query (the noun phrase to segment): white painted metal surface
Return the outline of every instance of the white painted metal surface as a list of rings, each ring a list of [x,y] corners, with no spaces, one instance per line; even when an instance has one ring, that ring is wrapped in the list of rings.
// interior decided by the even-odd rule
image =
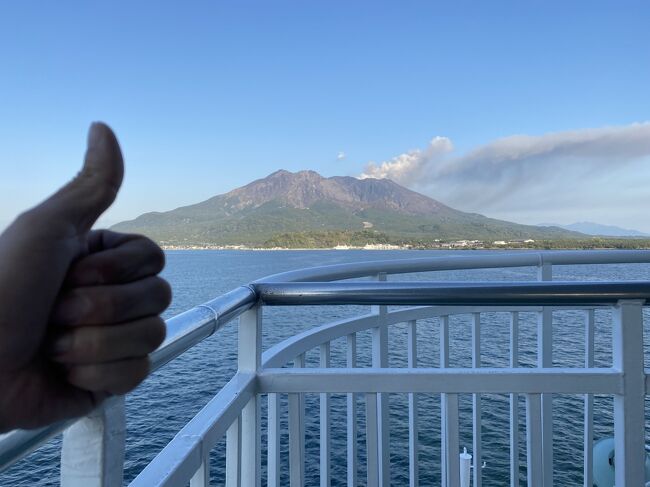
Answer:
[[[289,418],[288,420],[289,428],[289,443],[290,487],[301,487],[304,483],[304,453],[305,433],[304,420],[305,422],[304,409],[304,395],[299,392],[288,395]],[[295,358],[294,363],[295,369],[301,369],[305,367],[305,355],[303,353]]]
[[[594,443],[593,426],[593,421],[594,417],[593,412],[594,403],[592,394],[584,394],[584,418],[583,423],[584,427],[583,466],[584,487],[593,487],[593,447]],[[590,368],[594,367],[594,356],[595,310],[584,310],[585,320],[585,336],[584,341],[585,353],[584,368]]]
[[[614,396],[614,423],[616,456],[615,461],[615,484],[619,486],[630,486],[643,485],[645,481],[645,448],[644,441],[645,419],[645,381],[644,375],[642,302],[634,301],[622,301],[614,308],[612,337],[613,341],[613,368],[623,374],[623,390]]]
[[[357,403],[358,393],[352,392],[347,394],[346,400],[347,404],[346,429],[347,449],[346,457],[347,461],[347,483],[348,487],[356,487],[358,482],[358,466],[357,421]],[[357,364],[357,345],[355,333],[349,333],[346,339],[346,364],[348,368],[356,368]]]
[[[376,396],[377,447],[377,463],[378,485],[385,487],[390,487],[390,452],[389,407],[389,394],[379,393]],[[371,307],[371,313],[377,316],[376,326],[372,330],[372,366],[376,368],[388,368],[388,326],[386,318],[388,312],[386,305],[380,305]],[[376,277],[378,281],[383,282],[387,281],[387,274],[384,272],[379,272]]]
[[[519,397],[518,393],[510,393],[510,478],[510,483],[511,487],[519,487],[519,417],[518,413]],[[509,364],[512,369],[519,367],[519,316],[518,312],[514,311],[510,315],[510,359]]]
[[[481,395],[473,392],[472,397],[473,402],[472,407],[472,429],[473,451],[473,483],[474,487],[482,487],[481,467],[482,451],[482,432]],[[476,369],[481,367],[481,314],[475,311],[472,315],[472,368]]]
[[[460,487],[470,487],[471,477],[471,468],[472,456],[467,453],[467,449],[465,447],[462,454],[461,452],[460,456]]]
[[[330,453],[331,447],[330,432],[331,428],[330,411],[330,397],[329,393],[320,393],[320,436],[319,440],[320,446],[320,483],[321,487],[329,487],[331,482],[331,476]],[[320,345],[320,368],[326,369],[330,367],[330,343],[327,342]]]
[[[419,434],[417,393],[408,392],[409,410],[409,483],[410,487],[414,487],[419,485]],[[417,320],[408,321],[407,352],[408,356],[407,361],[408,368],[413,369],[417,367]]]
[[[268,427],[267,466],[268,470],[267,477],[267,483],[269,487],[276,487],[280,486],[281,449],[280,442],[280,419],[281,415],[280,404],[280,394],[274,393],[268,394]]]
[[[542,465],[543,477],[541,485],[545,487],[552,487],[553,483],[553,395],[549,393],[542,394],[541,401],[542,427]],[[538,367],[543,368],[553,367],[553,350],[552,346],[553,336],[553,311],[546,306],[538,315]],[[550,263],[541,261],[538,271],[538,280],[545,282],[552,281],[552,267]]]
[[[442,485],[455,486],[467,481],[466,457],[461,471],[458,404],[460,394],[472,394],[472,484],[477,487],[482,485],[481,464],[490,453],[481,450],[481,394],[510,394],[510,485],[518,485],[519,453],[518,394],[524,395],[526,410],[526,468],[528,485],[553,485],[552,394],[584,394],[584,485],[591,487],[593,424],[593,393],[614,395],[617,485],[643,485],[644,400],[650,379],[643,368],[642,300],[650,298],[648,283],[569,285],[551,283],[553,265],[650,262],[650,252],[550,252],[443,258],[344,265],[286,273],[240,288],[169,321],[169,338],[153,356],[154,367],[159,367],[239,315],[239,370],[236,376],[200,411],[132,482],[134,486],[210,485],[209,454],[217,442],[226,435],[226,482],[228,486],[261,486],[260,394],[268,394],[268,458],[265,482],[272,486],[280,485],[282,396],[288,394],[289,474],[291,486],[302,486],[305,481],[305,394],[320,394],[320,485],[332,484],[330,393],[346,393],[347,486],[363,483],[357,476],[359,470],[357,397],[366,397],[367,485],[390,485],[389,394],[408,394],[408,431],[409,485],[419,484],[417,393],[441,394]],[[63,437],[61,485],[117,485],[121,482],[124,440],[123,410],[119,406],[101,410],[75,424]],[[525,266],[535,267],[544,286],[533,288],[522,282],[503,287],[471,287],[463,303],[464,284],[454,284],[445,295],[444,284],[424,289],[418,307],[388,311],[387,304],[404,303],[404,291],[418,295],[418,286],[391,282],[384,288],[358,283],[328,288],[308,282],[373,276],[383,282],[388,274],[439,270]],[[297,335],[261,353],[262,302],[284,304],[295,301],[295,287],[282,287],[288,281],[302,282],[310,302],[332,303],[332,293],[349,293],[348,303],[372,303],[371,313],[326,324]],[[584,311],[584,368],[553,368],[552,312],[569,309]],[[481,367],[481,327],[488,311],[511,313],[509,368]],[[613,308],[613,367],[594,368],[594,307]],[[0,466],[17,460],[65,425],[61,424],[34,432],[13,432],[0,439]],[[440,321],[440,363],[438,367],[418,367],[418,321],[437,317]],[[519,312],[538,313],[537,368],[519,368]],[[471,364],[450,367],[450,351],[455,347],[449,331],[451,317],[469,315],[472,329]],[[388,327],[407,322],[407,368],[388,367]],[[368,329],[372,334],[372,367],[357,367],[357,333]],[[331,368],[330,343],[337,338],[346,339],[345,368]],[[320,350],[319,368],[305,368],[305,353],[314,349]],[[90,443],[98,446],[86,457],[77,452]],[[372,296],[373,291],[382,296],[382,302]],[[562,301],[552,301],[555,291]]]
[[[235,487],[241,485],[241,470],[240,466],[241,452],[241,416],[237,416],[227,430],[226,437],[226,487]]]
[[[72,426],[66,430],[63,436],[63,444],[61,454],[61,485],[65,487],[109,487],[122,484],[123,478],[124,448],[126,428],[123,397],[116,397],[109,400],[100,408],[87,417],[78,421]]]
[[[241,411],[241,487],[258,487],[261,483],[260,471],[261,467],[259,401],[259,395],[255,393]],[[261,365],[262,335],[262,310],[258,305],[241,315],[239,327],[239,351],[238,355],[239,371],[246,373],[258,373]]]

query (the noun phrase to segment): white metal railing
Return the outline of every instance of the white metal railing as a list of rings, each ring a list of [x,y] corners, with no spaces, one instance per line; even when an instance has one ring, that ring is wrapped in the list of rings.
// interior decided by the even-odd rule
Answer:
[[[526,403],[526,485],[553,485],[553,394],[584,394],[584,486],[592,487],[593,394],[613,395],[617,485],[644,485],[644,401],[649,378],[643,367],[643,304],[650,296],[649,282],[560,283],[552,281],[552,265],[631,263],[650,263],[650,251],[525,253],[358,263],[287,272],[254,282],[169,320],[167,341],[151,356],[155,370],[239,316],[239,356],[237,374],[176,436],[134,480],[132,486],[209,485],[209,453],[221,438],[226,437],[226,485],[256,486],[261,482],[261,396],[268,395],[266,483],[271,486],[281,484],[281,396],[288,395],[289,475],[291,485],[302,485],[305,480],[305,393],[320,394],[320,484],[331,484],[331,393],[346,393],[347,485],[390,485],[389,414],[388,393],[408,394],[408,471],[411,485],[418,485],[418,393],[440,393],[441,481],[446,487],[459,485],[459,395],[472,395],[473,486],[481,486],[481,394],[510,394],[510,485],[519,485],[519,423],[517,409],[520,394]],[[117,398],[89,417],[78,421],[63,436],[61,485],[119,485],[122,481],[124,438],[123,401]],[[303,304],[371,304],[371,313],[315,327],[262,351],[262,307]],[[388,275],[429,271],[526,266],[538,268],[538,282],[501,283],[383,282],[327,282],[368,276],[384,282]],[[583,368],[553,367],[553,310],[581,310],[584,317],[585,355]],[[480,337],[483,317],[492,312],[509,313],[509,368],[493,368],[482,365]],[[0,465],[7,467],[70,425],[63,423],[36,431],[13,431],[0,439]],[[472,318],[471,363],[467,368],[450,367],[449,319],[460,314]],[[594,368],[594,308],[612,308],[612,368]],[[518,368],[518,334],[520,313],[537,314],[537,368]],[[431,319],[439,320],[439,367],[418,367],[418,324]],[[407,368],[388,368],[388,327],[405,322],[408,329]],[[357,334],[368,329],[372,335],[372,367],[357,367]],[[359,478],[360,463],[357,397],[365,396],[365,479]],[[346,368],[331,368],[330,344],[341,337],[346,343]],[[317,348],[320,367],[305,367],[305,354]],[[387,305],[416,306],[390,310]]]

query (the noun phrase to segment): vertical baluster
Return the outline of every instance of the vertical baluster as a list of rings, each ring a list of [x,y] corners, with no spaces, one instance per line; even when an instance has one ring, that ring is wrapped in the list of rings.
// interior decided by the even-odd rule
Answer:
[[[267,460],[268,470],[268,487],[280,487],[280,417],[281,413],[280,404],[280,395],[276,393],[268,393],[268,446],[267,450],[268,454]]]
[[[302,487],[304,484],[304,441],[305,437],[304,422],[304,395],[300,393],[291,393],[288,398],[289,416],[289,437],[290,483],[291,487]],[[300,354],[293,363],[295,368],[305,368],[305,354]]]
[[[389,397],[387,393],[376,393],[377,437],[377,455],[378,485],[385,486],[390,485],[389,418]],[[387,306],[383,305],[372,306],[372,312],[377,314],[377,327],[372,329],[372,367],[388,368],[388,326],[386,322]],[[377,275],[378,281],[386,281],[387,278],[386,273],[382,272]]]
[[[378,428],[377,393],[366,393],[366,440],[367,462],[367,480],[366,485],[371,486],[379,486],[379,466],[378,443]]]
[[[584,394],[584,487],[593,487],[593,394]],[[595,314],[593,309],[585,311],[585,368],[594,368],[594,336]]]
[[[542,426],[543,484],[545,486],[553,486],[553,395],[549,393],[541,395],[542,421]],[[553,359],[552,350],[552,332],[553,318],[552,311],[548,308],[544,307],[538,315],[538,367],[543,368],[551,368]],[[538,281],[552,281],[552,265],[542,261],[538,268]]]
[[[227,431],[226,438],[226,487],[239,487],[241,484],[241,434],[242,434],[241,427],[241,415],[236,419],[235,419]]]
[[[419,484],[418,452],[419,439],[417,394],[413,393],[408,393],[409,417],[409,483],[410,487],[417,487]],[[415,319],[408,323],[408,368],[417,368],[417,323]]]
[[[640,486],[645,484],[645,437],[645,381],[644,366],[642,301],[621,301],[614,307],[612,336],[613,342],[613,368],[618,370],[622,375],[623,381],[622,394],[614,395],[614,424],[616,457],[615,470],[615,486]]]
[[[447,463],[446,459],[449,454],[446,448],[446,394],[440,394],[441,404],[441,484],[443,487],[447,487]],[[448,347],[449,333],[449,316],[442,316],[439,318],[440,324],[440,368],[444,368],[448,367],[449,359]]]
[[[541,486],[543,481],[543,456],[542,433],[542,403],[540,394],[526,394],[526,416],[527,450],[527,486]]]
[[[357,461],[358,456],[357,435],[357,393],[347,393],[347,481],[348,487],[357,487]],[[355,368],[357,365],[357,353],[356,334],[349,334],[347,337],[347,345],[346,364],[348,368]]]
[[[210,484],[210,464],[209,451],[203,453],[204,455],[201,464],[199,468],[190,480],[190,487],[208,487]]]
[[[519,395],[516,393],[510,393],[510,483],[511,487],[519,487],[519,420],[518,411]],[[518,368],[519,356],[518,350],[519,346],[519,312],[510,312],[510,368]]]
[[[62,487],[77,487],[115,485],[122,485],[126,426],[124,410],[124,396],[119,396],[107,400],[104,405],[85,417],[78,420],[63,433],[63,444],[61,450],[61,460],[60,481]]]
[[[443,393],[441,396],[441,438],[442,460],[441,464],[442,472],[442,485],[449,487],[459,485],[459,461],[458,416],[458,394],[453,394]],[[440,316],[440,368],[445,368],[449,367],[449,316]]]
[[[442,457],[445,460],[446,470],[447,487],[454,487],[460,485],[460,463],[459,455],[460,451],[459,438],[459,419],[458,394],[452,393],[447,393],[444,400],[445,404],[445,449],[446,455]]]
[[[260,469],[261,465],[260,460],[260,420],[259,399],[256,393],[244,407],[241,414],[241,486],[246,487],[257,487],[261,482]],[[238,367],[240,371],[255,372],[259,371],[261,359],[261,344],[262,310],[260,306],[256,306],[241,315],[239,325]]]
[[[474,393],[472,396],[473,400],[473,453],[473,483],[474,487],[481,487],[482,482],[481,467],[482,463],[481,438],[482,433],[481,420],[481,394]],[[472,368],[481,368],[481,349],[480,345],[481,325],[481,320],[480,313],[473,313],[472,340]]]
[[[330,395],[327,393],[320,393],[320,483],[321,487],[329,487],[331,482],[330,475],[330,431],[331,427],[330,414]],[[328,342],[320,345],[320,368],[330,368],[330,343]]]

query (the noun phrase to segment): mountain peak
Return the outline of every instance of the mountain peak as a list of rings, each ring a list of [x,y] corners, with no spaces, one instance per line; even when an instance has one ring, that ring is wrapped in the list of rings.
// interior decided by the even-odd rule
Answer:
[[[293,208],[304,209],[318,203],[333,204],[353,213],[371,208],[378,210],[391,210],[414,215],[436,213],[450,209],[437,201],[403,187],[387,179],[362,179],[338,176],[327,178],[312,170],[293,172],[282,169],[228,193],[222,197],[232,201],[233,205],[239,208],[256,207],[272,202]]]
[[[261,179],[287,178],[307,178],[326,179],[315,171],[311,170],[301,170],[296,172],[292,172],[284,169],[280,169],[272,173],[265,178]]]

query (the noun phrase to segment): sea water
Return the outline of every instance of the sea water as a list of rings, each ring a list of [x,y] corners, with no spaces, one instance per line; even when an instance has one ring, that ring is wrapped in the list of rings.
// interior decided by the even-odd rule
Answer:
[[[127,435],[125,473],[125,485],[170,441],[179,429],[211,399],[236,371],[236,325],[232,323],[158,371],[127,397]],[[306,267],[359,261],[447,256],[459,252],[433,251],[169,251],[164,276],[173,285],[174,299],[165,316],[170,317],[240,285],[270,274]],[[580,485],[582,481],[582,395],[556,395],[554,402],[554,485]],[[509,395],[483,395],[482,436],[484,485],[507,485],[509,481]],[[335,319],[368,311],[367,307],[272,307],[264,310],[263,347],[268,347],[299,332]],[[440,485],[440,402],[438,394],[418,394],[420,422],[419,443],[420,485]],[[56,438],[27,458],[0,475],[0,486],[58,485],[60,438]],[[582,366],[584,359],[584,326],[581,312],[554,312],[554,366]],[[390,394],[390,415],[391,484],[398,485],[408,484],[408,400],[406,394]],[[481,341],[483,366],[507,367],[509,355],[509,316],[505,313],[484,313]],[[600,266],[554,266],[554,280],[608,280],[649,279],[650,265],[617,264]],[[535,279],[537,270],[530,268],[494,269],[451,271],[392,277],[396,280],[489,280],[522,281]],[[345,394],[332,394],[332,485],[345,485],[346,459]],[[305,471],[307,485],[319,485],[318,394],[307,394],[305,400],[307,411],[306,418]],[[451,317],[451,366],[467,366],[471,361],[471,331],[469,317]],[[437,319],[418,321],[419,366],[438,366],[439,325]],[[520,365],[530,367],[536,364],[536,315],[523,312],[520,317]],[[609,366],[611,362],[610,311],[599,309],[596,313],[596,366]],[[595,396],[595,439],[613,435],[612,397]],[[390,367],[406,366],[406,325],[394,325],[390,331]],[[460,395],[460,441],[471,453],[471,395]],[[365,485],[364,410],[363,394],[359,394],[359,485]],[[225,471],[223,440],[211,454],[211,473],[214,485],[222,485]],[[283,454],[281,484],[288,484],[288,437],[286,433],[286,396],[282,402],[283,410],[281,448]],[[520,478],[525,486],[525,439],[524,402],[520,397]],[[370,333],[365,331],[358,336],[359,366],[370,365]],[[344,339],[332,343],[332,366],[345,366]],[[318,353],[307,353],[307,366],[318,366]],[[461,255],[479,255],[483,251],[463,251]],[[265,444],[265,423],[261,443]]]

